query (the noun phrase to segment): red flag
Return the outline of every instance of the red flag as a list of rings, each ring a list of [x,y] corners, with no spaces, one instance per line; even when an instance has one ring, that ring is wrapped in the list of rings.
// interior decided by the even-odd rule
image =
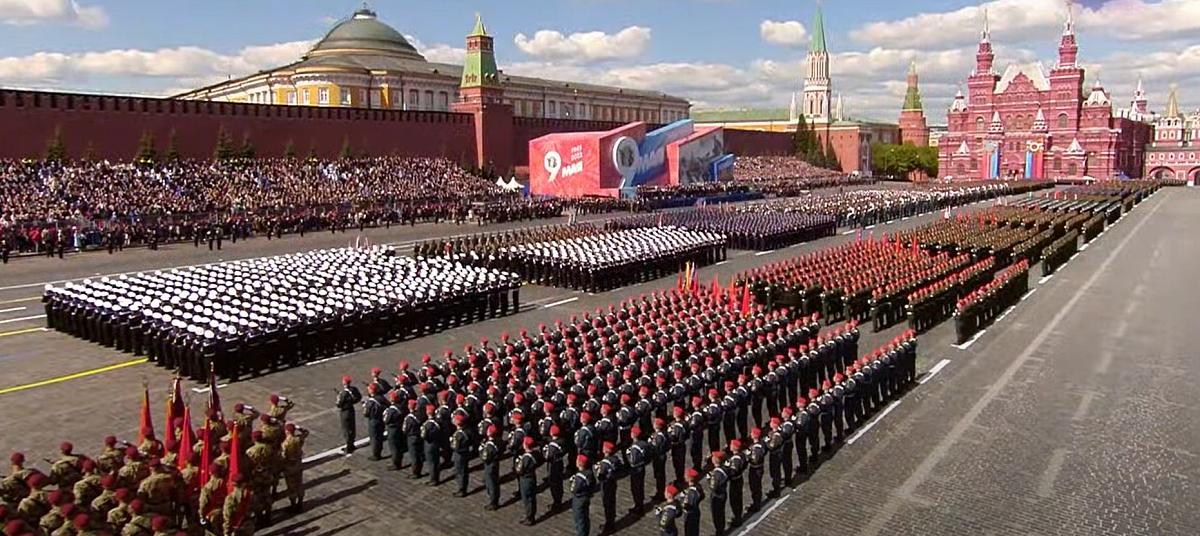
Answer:
[[[212,444],[211,442],[210,421],[206,418],[203,422],[202,438],[203,442],[203,449],[201,455],[200,480],[200,486],[203,487],[208,481],[211,476],[209,472],[211,461]]]
[[[144,387],[141,412],[141,421],[139,431],[139,445],[144,442],[147,437],[154,435],[154,431],[150,406],[150,399],[148,387]]]
[[[719,283],[719,279],[717,275],[715,275],[711,285],[711,293],[715,296],[719,295],[720,290]]]
[[[682,273],[678,274],[677,275],[677,285],[676,289],[678,290],[683,288],[683,278]]]
[[[232,436],[231,443],[229,463],[227,474],[227,492],[231,493],[234,489],[237,478],[241,471],[240,460],[242,453],[239,437],[240,433],[238,425],[235,423],[232,429],[231,436]]]
[[[177,467],[182,470],[186,465],[194,450],[195,444],[194,432],[192,426],[190,411],[190,407],[184,405],[183,416],[183,425],[181,435],[179,442],[179,449],[177,457]]]
[[[217,419],[223,418],[223,413],[221,407],[219,394],[218,392],[217,377],[215,373],[215,365],[210,364],[209,385],[209,395],[206,409],[209,413],[214,411]]]
[[[729,296],[729,305],[728,307],[731,311],[737,307],[738,289],[735,285],[731,285]]]
[[[751,293],[749,284],[747,284],[744,289],[741,306],[741,314],[746,315],[749,313],[750,309]]]
[[[174,422],[176,418],[182,417],[184,409],[183,399],[181,389],[181,378],[175,377],[173,380],[172,390],[167,400],[166,417],[165,447],[168,452],[175,452],[177,445]]]

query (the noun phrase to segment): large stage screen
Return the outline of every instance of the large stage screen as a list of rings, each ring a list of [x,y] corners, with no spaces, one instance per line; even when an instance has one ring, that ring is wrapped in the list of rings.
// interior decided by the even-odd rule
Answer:
[[[683,141],[678,142],[677,146],[671,151],[670,163],[670,183],[684,185],[700,182],[710,182],[718,179],[713,172],[713,162],[725,155],[724,146],[723,129],[718,127],[697,132]]]
[[[529,181],[531,194],[561,197],[574,197],[586,195],[601,195],[599,142],[602,132],[577,132],[547,135],[530,141],[530,152]]]

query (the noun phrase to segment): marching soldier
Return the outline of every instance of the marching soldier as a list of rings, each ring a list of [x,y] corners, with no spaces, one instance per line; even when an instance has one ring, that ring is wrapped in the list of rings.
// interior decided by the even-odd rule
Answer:
[[[303,474],[303,449],[304,443],[309,434],[307,429],[297,427],[292,422],[284,426],[286,435],[281,447],[282,471],[286,485],[290,508],[297,513],[302,512],[304,495]]]
[[[784,406],[782,414],[781,423],[778,428],[778,432],[782,440],[781,451],[780,453],[781,459],[782,480],[785,485],[790,485],[794,474],[794,460],[795,426],[792,417],[792,409]]]
[[[69,442],[63,442],[60,446],[61,455],[59,459],[53,463],[50,473],[50,483],[61,489],[70,489],[78,479],[81,478],[82,468],[81,466],[83,458],[73,454],[73,444]]]
[[[440,483],[441,460],[441,427],[434,415],[437,408],[433,405],[427,405],[426,410],[426,418],[422,425],[420,435],[423,442],[425,466],[429,479],[425,485],[435,486]]]
[[[665,490],[665,502],[655,510],[660,532],[660,536],[679,536],[677,521],[681,514],[680,507],[676,499],[678,492],[677,488],[673,485],[669,485]]]
[[[389,404],[383,398],[376,383],[368,384],[368,396],[363,402],[363,415],[366,421],[371,447],[370,461],[376,461],[381,460],[385,437],[385,431],[384,414]]]
[[[588,458],[584,455],[578,455],[576,459],[576,471],[571,480],[572,510],[576,536],[590,536],[591,523],[590,512],[590,503],[596,484],[596,478],[588,463]]]
[[[692,398],[692,411],[689,417],[688,423],[689,435],[689,449],[691,460],[691,468],[698,472],[702,467],[704,460],[703,454],[704,444],[704,436],[707,429],[706,415],[703,409],[703,400],[698,396]]]
[[[642,512],[646,504],[645,499],[645,467],[649,459],[653,457],[653,447],[643,439],[640,427],[634,426],[631,430],[632,444],[626,452],[626,459],[629,465],[630,488],[634,504],[629,512],[638,513]]]
[[[729,480],[728,469],[724,462],[724,454],[719,451],[712,453],[712,464],[714,468],[709,476],[709,486],[712,494],[710,500],[710,509],[717,535],[721,536],[725,533],[726,525],[726,505],[728,501]]]
[[[729,501],[733,516],[732,525],[736,526],[741,524],[744,510],[743,484],[744,480],[744,475],[747,465],[746,455],[743,451],[743,446],[740,440],[735,439],[730,442],[730,456],[725,466],[728,477]]]
[[[604,458],[598,464],[596,476],[601,488],[601,495],[604,521],[601,529],[601,533],[607,533],[615,529],[616,509],[616,496],[618,480],[620,479],[622,470],[622,463],[612,442],[606,442],[603,447]]]
[[[667,478],[666,465],[670,447],[670,439],[666,430],[665,421],[659,417],[653,420],[654,432],[651,436],[649,444],[649,453],[652,458],[652,465],[655,482],[655,489],[654,500],[661,500],[664,494]]]
[[[768,450],[762,441],[762,429],[754,428],[751,432],[751,445],[747,452],[749,484],[751,499],[750,511],[755,511],[762,507],[764,467]]]
[[[684,479],[684,472],[686,464],[686,460],[688,431],[687,423],[684,419],[684,411],[682,407],[676,406],[673,411],[675,419],[668,430],[671,444],[671,459],[674,471],[675,482],[682,483]]]
[[[549,430],[550,439],[543,448],[543,457],[548,468],[547,481],[552,500],[551,511],[558,511],[564,506],[563,497],[564,493],[563,484],[565,477],[565,462],[566,452],[564,448],[560,428],[556,425],[552,425]]]
[[[361,392],[352,383],[351,376],[343,376],[342,380],[343,388],[339,393],[336,402],[336,406],[339,411],[342,434],[345,441],[344,451],[346,455],[352,454],[355,449],[356,433],[356,418],[355,407],[362,399]]]
[[[782,422],[779,417],[772,417],[770,421],[771,432],[763,442],[767,450],[768,462],[768,473],[770,477],[771,491],[770,489],[769,496],[773,497],[778,495],[783,487],[782,463],[783,453],[783,440],[782,435],[779,430]]]
[[[96,459],[97,467],[100,472],[105,474],[114,473],[120,468],[123,463],[124,453],[123,449],[118,446],[118,442],[116,436],[107,436],[105,439],[105,445],[103,451]]]
[[[139,499],[135,499],[130,502],[128,510],[130,518],[120,532],[122,536],[151,536],[153,531],[151,526],[152,520],[143,501]],[[233,535],[234,531],[226,530],[226,535]]]
[[[95,463],[92,459],[84,458],[81,464],[82,473],[81,478],[73,485],[73,492],[76,504],[86,506],[91,504],[95,498],[99,496],[102,492],[102,476],[97,472]]]
[[[383,419],[386,430],[386,436],[391,464],[387,469],[396,471],[401,469],[406,446],[403,428],[405,417],[398,389],[389,393],[389,404],[384,411]]]
[[[460,415],[454,419],[456,428],[450,439],[453,455],[452,459],[457,487],[454,496],[463,498],[467,495],[469,480],[468,464],[473,447],[470,436],[467,430],[467,425],[464,417]]]
[[[377,392],[380,396],[384,396],[392,391],[392,386],[387,380],[381,377],[382,372],[379,367],[374,367],[371,372],[372,378],[369,386],[375,386]]]
[[[276,475],[280,464],[276,452],[265,440],[260,430],[252,432],[253,445],[247,451],[246,456],[254,464],[249,484],[252,512],[257,524],[264,525],[268,523],[271,515],[272,499],[272,488],[277,479]]]
[[[295,403],[289,399],[276,394],[270,394],[269,401],[268,415],[281,422],[286,421],[288,412],[295,407]]]
[[[524,453],[517,458],[516,471],[519,482],[519,494],[523,509],[522,517],[520,524],[530,526],[536,523],[537,503],[536,504],[537,484],[536,470],[538,463],[535,453],[535,440],[531,437],[526,437],[523,442]]]
[[[199,506],[201,521],[210,533],[219,533],[224,526],[223,507],[227,493],[228,486],[225,477],[226,473],[224,467],[214,464],[209,469],[210,474],[208,482],[201,488]],[[119,506],[109,513],[109,523],[113,525],[113,516],[120,508]],[[121,489],[118,493],[118,499],[120,499],[120,493]],[[289,483],[289,495],[291,491]]]
[[[704,493],[699,481],[699,472],[694,469],[689,469],[686,474],[686,482],[688,486],[680,493],[680,501],[682,509],[684,522],[684,536],[699,536],[700,528],[700,506],[704,498]]]
[[[409,411],[404,419],[403,430],[409,456],[410,478],[416,479],[421,477],[422,469],[424,465],[424,446],[421,434],[423,429],[422,413],[418,409],[418,400],[408,400]]]
[[[483,475],[485,488],[488,498],[488,503],[484,510],[493,511],[499,507],[500,493],[500,460],[502,456],[502,448],[498,440],[499,430],[495,425],[490,425],[486,431],[486,440],[480,448],[480,456],[483,462]]]

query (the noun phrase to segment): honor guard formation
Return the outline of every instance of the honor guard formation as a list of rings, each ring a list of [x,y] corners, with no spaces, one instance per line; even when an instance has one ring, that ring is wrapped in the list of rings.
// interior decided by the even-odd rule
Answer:
[[[248,404],[236,403],[230,416],[222,412],[213,376],[205,413],[199,429],[193,429],[190,408],[184,403],[180,378],[175,378],[167,406],[167,435],[162,441],[155,436],[148,387],[142,398],[142,421],[137,444],[108,436],[94,458],[80,453],[69,441],[61,444],[58,460],[44,460],[51,466],[48,474],[31,466],[22,452],[10,455],[11,473],[0,482],[0,521],[5,536],[130,536],[191,535],[248,536],[270,523],[275,501],[286,498],[291,512],[301,512],[304,498],[303,451],[309,431],[288,421],[288,413],[296,404],[274,393],[268,399],[269,407],[261,412]]]
[[[290,366],[480,320],[515,313],[519,307],[519,282],[514,274],[437,259],[419,259],[397,256],[394,249],[376,246],[368,249],[344,248],[138,274],[47,287],[44,295],[48,327],[149,359],[201,382],[212,368],[221,377],[231,379]]]
[[[712,493],[710,509],[720,532],[724,531],[727,508],[735,525],[813,466],[876,411],[903,393],[916,376],[916,338],[912,331],[859,358],[857,324],[852,321],[824,335],[817,315],[797,315],[785,308],[774,310],[741,299],[739,291],[696,287],[656,292],[562,321],[464,347],[462,354],[448,350],[443,361],[424,356],[420,367],[401,362],[393,384],[381,380],[375,369],[365,399],[347,376],[337,399],[348,453],[354,451],[358,404],[367,422],[372,460],[387,460],[389,467],[433,486],[451,481],[455,496],[466,496],[476,468],[485,487],[485,510],[497,510],[505,501],[501,483],[511,474],[520,504],[517,521],[528,526],[538,522],[540,488],[547,489],[551,513],[571,508],[577,535],[591,534],[591,498],[600,494],[600,532],[611,532],[624,517],[645,515],[652,503],[667,501],[655,511],[665,532],[679,521],[687,535],[697,533],[702,499]],[[617,487],[629,487],[635,505],[629,513],[616,512]]]
[[[750,250],[772,250],[833,235],[837,229],[837,216],[827,215],[736,212],[719,209],[697,209],[699,210],[673,212],[656,215],[647,214],[609,221],[606,225],[610,229],[628,229],[670,226],[699,231],[719,233],[729,238],[729,247]]]
[[[1037,181],[1023,181],[988,184],[984,186],[932,185],[917,189],[869,189],[844,191],[837,193],[812,193],[801,197],[785,198],[750,204],[739,208],[740,211],[753,213],[772,212],[796,213],[838,216],[838,227],[862,227],[932,211],[1050,187],[1052,183]]]

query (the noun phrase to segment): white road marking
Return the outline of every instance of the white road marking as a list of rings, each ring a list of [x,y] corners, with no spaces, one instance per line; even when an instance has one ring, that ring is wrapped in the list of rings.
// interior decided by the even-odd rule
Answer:
[[[45,314],[31,316],[2,320],[0,320],[0,324],[3,324],[15,322],[30,320],[45,318]]]
[[[27,307],[14,307],[16,308],[12,308],[0,310],[0,313],[6,313],[10,312],[21,311],[27,309]]]
[[[762,513],[755,521],[746,526],[743,530],[739,532],[737,536],[745,536],[748,534],[763,521],[775,510],[793,495],[789,492],[788,494],[776,500],[775,503],[765,510]]]
[[[573,302],[579,299],[578,297],[571,297],[544,305],[543,308],[551,308],[556,306],[565,304]]]
[[[203,388],[192,388],[192,391],[198,393],[206,393],[210,391],[212,387],[205,387]],[[228,383],[223,383],[216,386],[219,389],[228,386]]]
[[[1039,289],[1036,288],[1032,288],[1034,289],[1031,289],[1025,294],[1021,297],[1019,301],[1024,301],[1027,299],[1034,293]]]
[[[307,464],[335,455],[342,454],[344,447],[338,447],[307,457],[302,460],[302,464]],[[356,448],[365,446],[369,443],[370,439],[368,438],[356,440],[354,444]]]
[[[774,250],[770,250],[768,251],[763,251],[757,252],[756,251],[755,256],[761,256],[773,253],[776,251]]]
[[[864,435],[875,425],[880,422],[883,418],[897,407],[901,402],[901,400],[897,400],[883,410],[869,422],[846,441],[848,445],[852,444],[862,437]]]
[[[927,373],[917,384],[924,384],[934,377],[937,374],[948,365],[952,361],[949,359],[944,359],[933,366]]]
[[[962,344],[952,344],[952,346],[961,350],[965,350],[977,341],[987,330],[983,329],[977,333],[970,339],[966,342]]]
[[[1040,277],[1039,284],[1043,284],[1047,282],[1053,278],[1054,274],[1050,274],[1041,278]]]
[[[842,235],[848,235],[853,234],[859,230],[857,229],[852,229],[842,233]]]
[[[720,266],[725,264],[729,261],[728,260],[724,260],[719,262],[718,262],[713,266]]]

